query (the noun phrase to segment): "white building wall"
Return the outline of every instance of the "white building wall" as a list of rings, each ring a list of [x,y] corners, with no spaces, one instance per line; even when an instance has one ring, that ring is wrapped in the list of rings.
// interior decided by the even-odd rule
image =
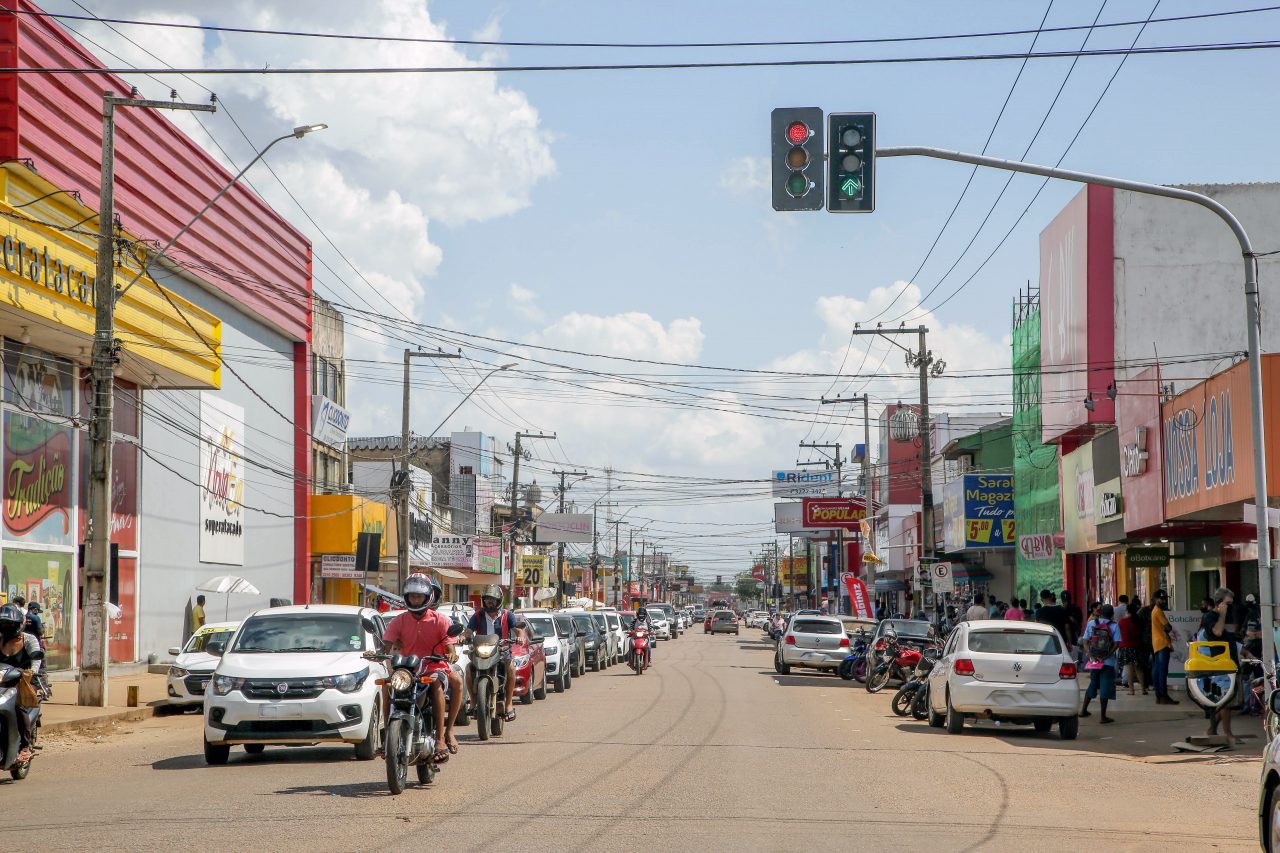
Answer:
[[[1141,363],[1136,367],[1116,369],[1119,378],[1130,378],[1159,355],[1178,391],[1227,367],[1231,360],[1204,360],[1170,364],[1180,356],[1247,350],[1242,256],[1234,235],[1216,215],[1195,204],[1117,190],[1114,195],[1115,355],[1119,364]],[[1280,183],[1185,186],[1220,201],[1241,220],[1257,252],[1280,249]],[[1280,281],[1280,255],[1259,259],[1263,298],[1263,352],[1280,351],[1280,324],[1266,321],[1267,310],[1278,305],[1267,285]]]

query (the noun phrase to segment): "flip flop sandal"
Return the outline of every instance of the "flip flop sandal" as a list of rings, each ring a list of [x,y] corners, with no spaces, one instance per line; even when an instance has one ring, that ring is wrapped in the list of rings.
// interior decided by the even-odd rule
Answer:
[[[447,744],[447,749],[450,754],[457,754],[459,749],[458,745],[457,743]]]
[[[516,719],[516,711],[512,710],[506,713],[503,718],[505,722],[514,722]]]
[[[450,756],[448,751],[444,749],[437,749],[433,757],[434,763],[441,764],[447,762]]]

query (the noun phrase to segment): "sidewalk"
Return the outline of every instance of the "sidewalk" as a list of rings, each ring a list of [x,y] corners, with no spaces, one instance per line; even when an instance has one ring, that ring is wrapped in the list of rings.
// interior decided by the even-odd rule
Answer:
[[[108,707],[77,707],[78,682],[52,680],[53,697],[42,705],[41,734],[47,734],[85,731],[109,725],[116,722],[141,720],[156,715],[157,709],[166,706],[167,680],[165,675],[143,672],[116,676],[108,678]],[[135,708],[126,707],[129,686],[139,687],[139,705]]]

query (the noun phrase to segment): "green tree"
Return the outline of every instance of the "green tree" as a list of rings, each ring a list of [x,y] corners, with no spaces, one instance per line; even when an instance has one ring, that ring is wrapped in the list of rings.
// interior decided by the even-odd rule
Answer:
[[[754,600],[759,597],[761,586],[760,582],[750,575],[742,576],[736,578],[735,591],[739,598],[743,600]]]

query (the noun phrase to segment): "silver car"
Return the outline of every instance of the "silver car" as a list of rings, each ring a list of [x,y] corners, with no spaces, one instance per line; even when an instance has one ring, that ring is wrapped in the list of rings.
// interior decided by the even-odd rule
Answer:
[[[1280,734],[1276,735],[1267,746],[1264,753],[1261,777],[1259,805],[1259,838],[1262,848],[1269,853],[1280,853]],[[1273,691],[1269,699],[1268,729],[1272,731],[1277,731],[1275,724],[1280,713],[1280,691]]]
[[[780,674],[789,674],[791,667],[800,667],[834,671],[849,653],[850,643],[843,623],[839,618],[821,615],[797,614],[790,620],[777,644],[775,656],[775,670]]]

